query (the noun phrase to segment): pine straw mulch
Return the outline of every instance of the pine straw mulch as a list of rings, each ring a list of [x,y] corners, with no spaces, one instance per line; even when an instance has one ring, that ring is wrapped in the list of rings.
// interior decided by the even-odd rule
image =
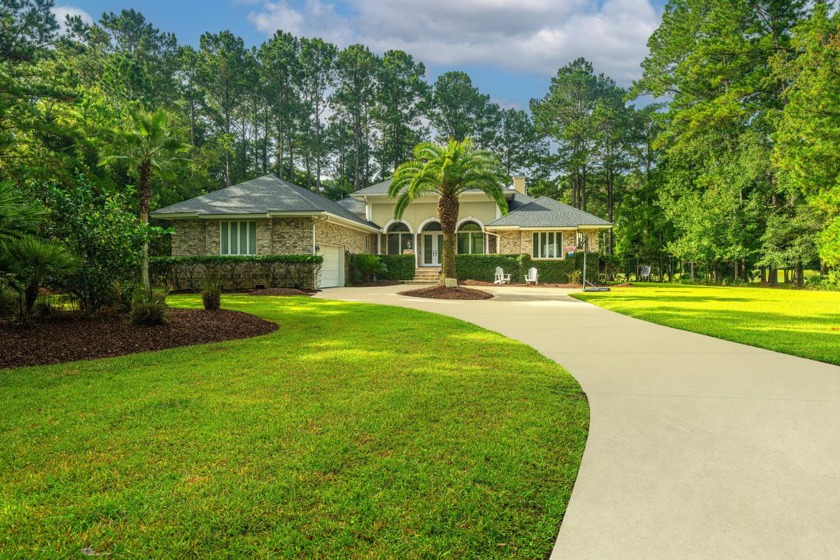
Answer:
[[[53,364],[78,360],[117,356],[140,352],[260,336],[276,331],[277,324],[246,313],[227,310],[208,311],[200,310],[170,309],[167,314],[168,324],[155,326],[133,326],[123,316],[109,315],[93,318],[73,316],[37,321],[25,328],[7,321],[0,321],[0,368]]]
[[[247,292],[248,295],[265,296],[311,296],[315,292],[310,292],[292,288],[263,288],[261,289],[255,289]]]
[[[449,288],[440,285],[436,286],[400,292],[399,295],[424,298],[454,300],[482,300],[494,298],[492,294],[479,290],[463,287]]]

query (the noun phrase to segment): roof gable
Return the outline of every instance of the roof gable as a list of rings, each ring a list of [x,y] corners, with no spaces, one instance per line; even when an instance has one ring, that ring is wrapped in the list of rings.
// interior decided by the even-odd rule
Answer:
[[[611,226],[609,222],[598,217],[548,197],[543,196],[535,200],[534,199],[511,210],[508,214],[489,224],[488,227],[566,227],[595,226]]]
[[[279,178],[273,175],[266,175],[181,202],[152,212],[152,216],[164,218],[170,215],[184,214],[207,215],[246,215],[276,213],[316,213],[325,212],[370,227],[379,228],[341,205],[314,192]]]

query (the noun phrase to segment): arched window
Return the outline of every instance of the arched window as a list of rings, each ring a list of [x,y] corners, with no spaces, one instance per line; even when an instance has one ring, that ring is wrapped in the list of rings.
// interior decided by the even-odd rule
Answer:
[[[440,222],[435,221],[431,221],[422,227],[422,232],[427,232],[442,231],[442,227]]]
[[[458,230],[457,241],[457,250],[458,254],[484,254],[484,235],[480,226],[474,222],[464,222]]]
[[[405,223],[399,222],[395,222],[387,229],[387,254],[401,254],[408,250],[412,249],[413,236],[410,232],[408,227]]]

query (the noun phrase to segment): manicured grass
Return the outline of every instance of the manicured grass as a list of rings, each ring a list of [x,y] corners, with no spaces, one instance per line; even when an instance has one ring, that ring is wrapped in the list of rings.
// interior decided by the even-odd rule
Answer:
[[[575,294],[577,298],[611,310],[656,323],[781,352],[840,365],[840,292],[826,292],[745,287],[747,288],[644,284],[629,288],[613,288],[612,292]]]
[[[225,307],[252,312],[280,324],[278,332],[258,338],[54,366],[0,371],[0,549],[5,557],[76,557],[84,547],[113,557],[460,558],[545,558],[551,549],[577,473],[588,429],[588,404],[574,378],[529,347],[461,321],[407,309],[308,299],[225,295]],[[184,307],[200,307],[197,297],[179,296],[170,301]]]

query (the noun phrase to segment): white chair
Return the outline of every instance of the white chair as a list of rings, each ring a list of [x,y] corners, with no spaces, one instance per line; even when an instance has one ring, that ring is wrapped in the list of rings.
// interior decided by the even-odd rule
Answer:
[[[501,267],[496,267],[495,272],[495,277],[494,284],[503,284],[510,283],[511,275],[509,274],[505,274]]]
[[[538,273],[537,268],[533,267],[528,270],[528,274],[525,276],[525,280],[526,284],[538,284]]]

